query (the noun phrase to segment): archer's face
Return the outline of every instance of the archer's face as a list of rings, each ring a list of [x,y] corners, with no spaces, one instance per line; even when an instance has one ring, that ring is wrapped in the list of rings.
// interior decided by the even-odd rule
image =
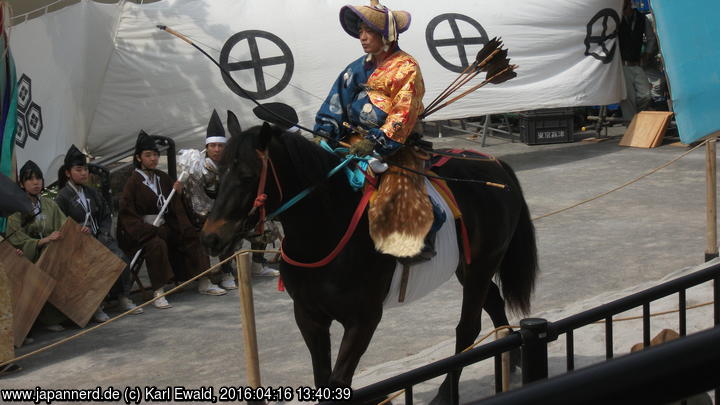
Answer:
[[[365,53],[375,55],[381,52],[384,45],[381,34],[371,29],[364,24],[361,24],[359,31],[359,38],[362,46]]]

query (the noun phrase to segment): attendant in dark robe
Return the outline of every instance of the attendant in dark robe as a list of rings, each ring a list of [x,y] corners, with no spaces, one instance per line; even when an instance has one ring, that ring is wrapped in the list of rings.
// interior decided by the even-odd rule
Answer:
[[[72,144],[65,157],[64,164],[59,171],[58,178],[61,189],[54,200],[64,214],[83,226],[81,231],[91,234],[106,247],[125,262],[129,263],[128,258],[119,247],[116,240],[111,234],[112,222],[112,213],[109,204],[98,190],[88,186],[89,174],[86,156]],[[138,314],[143,312],[142,308],[137,308],[129,297],[132,285],[129,264],[123,271],[111,291],[117,297],[123,311],[133,310],[132,314]],[[103,322],[109,319],[101,306],[93,317],[95,321]]]
[[[138,137],[133,161],[135,168],[125,184],[120,202],[117,237],[121,247],[128,256],[133,256],[138,249],[142,249],[155,297],[164,294],[164,287],[173,277],[177,281],[195,276],[210,267],[209,259],[202,246],[199,233],[188,218],[181,198],[173,198],[158,227],[153,225],[155,219],[174,186],[181,192],[181,185],[173,182],[167,174],[156,169],[159,159],[159,151],[152,137],[141,131]],[[198,288],[200,293],[211,295],[223,295],[227,292],[214,284],[206,277],[199,279]],[[162,297],[152,302],[156,308],[168,308],[172,306]]]

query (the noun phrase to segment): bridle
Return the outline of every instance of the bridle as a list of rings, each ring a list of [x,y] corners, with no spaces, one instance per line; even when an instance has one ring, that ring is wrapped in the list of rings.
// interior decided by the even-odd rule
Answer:
[[[261,167],[256,196],[253,205],[248,214],[248,217],[253,215],[255,212],[259,212],[259,220],[255,227],[255,233],[262,235],[264,232],[264,228],[267,217],[266,208],[267,194],[266,190],[268,173],[268,167],[271,171],[277,188],[279,193],[279,202],[282,202],[283,198],[283,192],[275,167],[269,155],[268,150],[256,150],[259,160],[260,158]]]

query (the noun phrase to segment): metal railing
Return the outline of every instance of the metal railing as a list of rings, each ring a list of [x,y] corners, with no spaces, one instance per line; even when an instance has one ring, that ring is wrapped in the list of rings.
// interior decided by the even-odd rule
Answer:
[[[525,386],[516,390],[500,394],[492,398],[470,403],[487,405],[506,404],[551,404],[555,405],[574,404],[662,404],[685,399],[698,393],[703,393],[720,385],[720,326],[704,331],[639,352],[587,367],[577,371]]]
[[[500,355],[505,352],[518,348],[522,350],[522,383],[531,385],[485,400],[491,403],[543,403],[622,403],[635,395],[644,399],[639,403],[668,402],[712,389],[720,386],[720,330],[717,326],[720,322],[720,262],[695,272],[554,322],[538,318],[529,318],[521,321],[519,330],[509,336],[356,390],[352,401],[365,402],[384,397],[400,390],[405,390],[405,404],[413,404],[412,386],[445,374],[457,373],[462,367],[495,357],[496,393],[501,391]],[[643,346],[650,346],[651,302],[678,294],[678,319],[680,339],[667,344],[557,377],[542,383],[548,376],[548,344],[564,334],[566,340],[567,372],[575,370],[574,341],[574,330],[601,321],[605,323],[605,355],[607,360],[613,359],[613,316],[642,306]],[[687,337],[687,314],[686,291],[690,288],[713,280],[714,329]],[[452,386],[453,404],[459,403],[458,386]],[[548,395],[548,401],[538,399],[538,395]],[[556,400],[566,395],[568,399]]]

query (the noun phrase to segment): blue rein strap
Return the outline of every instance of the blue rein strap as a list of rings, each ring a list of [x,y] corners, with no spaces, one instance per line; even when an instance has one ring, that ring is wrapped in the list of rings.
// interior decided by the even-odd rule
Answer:
[[[365,182],[365,171],[367,170],[369,158],[363,158],[355,157],[355,159],[359,161],[356,167],[352,169],[345,167],[345,172],[351,187],[356,191],[361,190]],[[346,153],[350,150],[345,147],[340,147],[333,150],[325,140],[321,140],[319,144],[324,149],[332,153]]]
[[[306,188],[286,202],[273,212],[266,216],[266,222],[274,219],[308,195],[321,184],[319,183]],[[347,168],[346,167],[352,160],[359,161],[359,165],[367,166],[367,161],[371,158],[360,157],[353,155],[346,155],[343,161],[327,173],[326,178],[327,179],[331,177],[345,167],[347,173],[353,173],[354,171]],[[323,140],[320,145],[325,149],[333,153],[347,151],[347,148],[338,148],[334,150],[329,147]],[[353,181],[348,174],[352,187],[357,191],[362,187],[365,178],[364,173],[360,172],[362,178],[359,187],[353,186]],[[359,177],[356,173],[353,178],[357,184]],[[355,171],[359,171],[359,169],[355,169]]]

